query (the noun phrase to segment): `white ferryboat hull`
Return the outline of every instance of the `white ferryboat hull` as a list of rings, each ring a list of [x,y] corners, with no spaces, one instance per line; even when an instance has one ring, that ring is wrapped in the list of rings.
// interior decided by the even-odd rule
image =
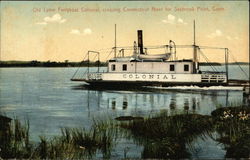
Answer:
[[[202,86],[217,85],[223,85],[227,84],[226,78],[226,74],[165,74],[161,73],[157,74],[141,73],[87,73],[85,78],[81,79],[73,79],[71,80],[78,81],[83,81],[92,84],[99,85],[97,84],[103,85],[107,84],[112,85],[129,84],[142,86],[145,85],[163,85],[167,86],[174,85],[198,85]]]
[[[140,73],[98,73],[89,73],[87,79],[90,80],[94,80],[113,81],[142,81],[149,82],[147,81],[154,82],[201,82],[201,75],[199,74],[150,74],[144,73],[146,74]]]

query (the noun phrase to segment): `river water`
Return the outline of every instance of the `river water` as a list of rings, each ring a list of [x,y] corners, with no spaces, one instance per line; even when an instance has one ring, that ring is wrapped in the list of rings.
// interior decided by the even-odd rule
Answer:
[[[228,90],[153,90],[146,91],[122,90],[90,90],[83,86],[81,82],[72,82],[70,79],[76,70],[76,68],[0,68],[0,111],[10,117],[17,117],[21,120],[29,119],[30,123],[30,131],[32,140],[37,141],[39,135],[44,135],[50,137],[60,134],[60,127],[89,127],[92,123],[93,118],[97,117],[109,117],[113,118],[126,115],[141,116],[145,116],[162,111],[166,111],[170,113],[183,112],[191,112],[209,115],[216,108],[237,104],[241,105],[245,102],[242,91]],[[202,149],[196,156],[203,158],[223,158],[225,153],[221,146],[211,140],[205,142],[201,140],[196,142]],[[142,148],[136,145],[130,140],[121,140],[112,153],[112,158],[123,158],[123,151],[126,146],[130,148],[127,157],[133,157],[140,158]],[[229,78],[236,79],[247,79],[236,66],[229,66]],[[249,73],[249,66],[243,66],[243,70]]]

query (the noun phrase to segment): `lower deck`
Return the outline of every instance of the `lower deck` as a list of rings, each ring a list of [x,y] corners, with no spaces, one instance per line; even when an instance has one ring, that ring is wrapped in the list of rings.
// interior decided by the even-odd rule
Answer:
[[[85,77],[80,79],[72,79],[72,81],[83,81],[92,85],[102,85],[100,86],[107,85],[115,85],[119,86],[120,85],[124,85],[129,86],[127,85],[136,86],[145,86],[149,85],[154,86],[164,86],[185,85],[210,86],[213,85],[226,85],[227,81],[226,74],[219,73],[215,73],[211,74],[212,73],[196,74],[170,74],[156,73],[152,74],[144,73],[86,73]]]

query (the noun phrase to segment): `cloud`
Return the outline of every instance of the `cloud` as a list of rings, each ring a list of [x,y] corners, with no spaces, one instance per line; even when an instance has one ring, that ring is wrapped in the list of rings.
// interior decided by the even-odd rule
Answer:
[[[223,34],[221,30],[217,29],[216,31],[206,36],[209,38],[212,38],[221,37]],[[229,36],[228,38],[230,38]]]
[[[61,23],[59,24],[67,22],[66,21],[66,19],[63,19],[61,15],[57,13],[52,16],[50,18],[49,16],[45,17],[44,18],[42,22],[38,22],[35,24],[41,25],[45,25],[49,23]]]
[[[178,20],[175,19],[177,19],[174,15],[168,14],[167,19],[162,20],[163,23],[170,24],[186,24],[184,25],[188,24],[182,20],[184,19],[178,18]]]
[[[84,29],[83,33],[86,35],[92,34],[92,30],[89,28],[85,28],[87,29]]]
[[[183,23],[183,21],[180,17],[178,20],[179,23]]]
[[[79,30],[75,29],[73,29],[69,32],[72,34],[80,35],[81,34]]]
[[[223,33],[219,30],[216,30],[215,33],[217,36],[221,36],[222,34]]]
[[[47,25],[47,22],[38,22],[35,24],[40,25]]]
[[[62,23],[66,22],[66,19],[62,19],[61,15],[57,13],[58,14],[56,14],[51,17],[46,17],[44,18],[44,22],[50,23],[48,22]]]
[[[168,16],[168,20],[170,21],[174,21],[175,20],[175,16],[174,16],[170,14]]]
[[[77,29],[73,29],[69,32],[72,34],[79,35],[88,35],[92,34],[92,30],[90,28],[86,28],[82,31],[84,32],[79,32],[81,31]]]
[[[231,36],[227,36],[225,37],[229,40],[232,40],[232,37]]]
[[[169,13],[166,21],[165,19],[161,21],[164,23],[174,24],[175,22],[175,16],[174,16],[170,14]]]
[[[178,23],[180,23],[186,25],[187,23],[182,20],[184,19],[178,18]]]
[[[236,36],[235,37],[227,36],[225,37],[229,40],[239,40],[240,38]]]
[[[222,34],[224,33],[220,30],[218,29],[216,30],[212,33],[206,36],[209,38],[223,37],[227,39],[228,40],[239,40],[239,37],[235,36],[235,37],[228,35]]]
[[[167,23],[167,20],[163,19],[165,20],[162,20],[163,23]]]

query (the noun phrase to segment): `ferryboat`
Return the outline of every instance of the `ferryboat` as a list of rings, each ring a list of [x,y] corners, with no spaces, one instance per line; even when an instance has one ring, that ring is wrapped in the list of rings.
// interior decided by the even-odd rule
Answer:
[[[197,54],[201,51],[201,47],[195,44],[195,31],[194,32],[194,41],[193,45],[187,46],[193,48],[193,55],[192,59],[176,59],[176,48],[184,46],[182,45],[175,45],[174,41],[170,40],[168,44],[162,46],[160,47],[165,47],[168,52],[163,54],[151,54],[147,52],[150,47],[143,47],[143,33],[142,29],[137,31],[138,40],[130,49],[130,51],[132,47],[133,53],[131,56],[124,56],[124,52],[127,48],[120,48],[119,53],[117,50],[120,47],[116,47],[116,41],[115,43],[115,47],[113,47],[114,54],[114,58],[109,59],[107,63],[107,70],[104,72],[100,72],[99,67],[97,71],[93,72],[88,68],[84,74],[82,74],[80,78],[74,75],[71,80],[74,81],[81,81],[86,83],[92,86],[111,86],[124,87],[133,86],[131,87],[140,86],[160,86],[164,87],[169,86],[178,86],[182,85],[189,86],[191,85],[196,86],[216,86],[221,85],[223,86],[228,84],[228,48],[221,48],[225,50],[224,54],[225,58],[225,72],[212,71],[202,71],[201,72]],[[92,54],[98,54],[98,60],[99,62],[100,53],[95,51],[88,51],[87,55],[88,57]],[[193,29],[195,30],[195,24]],[[88,62],[89,64],[89,57]]]

